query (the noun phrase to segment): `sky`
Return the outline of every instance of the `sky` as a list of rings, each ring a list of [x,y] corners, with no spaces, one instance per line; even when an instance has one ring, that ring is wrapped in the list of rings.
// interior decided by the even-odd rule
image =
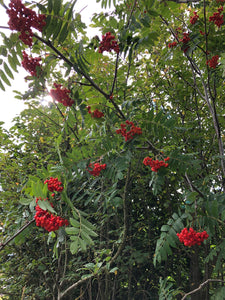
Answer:
[[[26,107],[22,101],[14,98],[15,94],[12,90],[16,90],[22,92],[26,91],[27,86],[24,79],[28,74],[23,68],[19,68],[17,73],[13,72],[14,80],[11,80],[11,86],[4,85],[6,90],[4,91],[0,90],[0,121],[4,122],[3,127],[8,130],[12,125],[12,119],[22,111]],[[100,2],[98,3],[94,0],[78,0],[74,7],[75,12],[81,12],[81,19],[85,24],[89,24],[91,20],[93,13],[98,13],[102,11]],[[1,17],[0,22],[0,26],[7,26],[8,19],[8,15],[6,13],[4,8],[0,4],[0,15]],[[89,36],[93,36],[100,33],[95,29],[91,28],[87,31]],[[10,30],[4,30],[5,34],[10,34]],[[10,1],[4,1],[7,6]],[[2,41],[0,36],[0,45],[2,45]],[[25,2],[22,0],[23,4]],[[1,28],[0,31],[3,31]]]

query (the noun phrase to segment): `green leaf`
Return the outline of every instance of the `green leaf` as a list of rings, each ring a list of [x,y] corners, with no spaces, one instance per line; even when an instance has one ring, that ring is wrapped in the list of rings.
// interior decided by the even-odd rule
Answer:
[[[76,220],[72,218],[70,218],[70,222],[72,226],[80,228],[81,225],[80,222],[79,222]]]
[[[58,20],[58,21],[55,27],[52,39],[55,40],[58,36],[62,27],[63,21],[62,20]]]
[[[80,230],[79,228],[70,227],[66,227],[65,231],[67,231],[65,232],[71,235],[75,235],[79,234]]]
[[[108,272],[111,273],[115,273],[116,270],[117,272],[118,268],[119,267],[115,267],[113,268]]]
[[[56,212],[52,207],[48,201],[39,200],[38,202],[38,206],[39,205],[41,209],[51,211],[49,212],[56,213]]]
[[[10,82],[3,71],[4,70],[0,70],[0,76],[3,81],[9,86],[11,86],[11,83]]]
[[[7,75],[12,79],[14,79],[14,77],[11,71],[6,63],[4,61],[4,69]]]
[[[12,56],[9,55],[8,57],[8,61],[12,69],[16,72],[18,72],[17,67],[16,61],[14,60]]]
[[[78,237],[78,241],[80,245],[82,250],[85,251],[86,251],[86,247],[87,245],[85,241]]]
[[[86,243],[90,245],[94,245],[94,242],[91,238],[86,232],[82,231],[81,232],[81,236]]]
[[[70,250],[72,254],[75,254],[77,252],[79,244],[78,243],[78,236],[77,239],[72,242],[71,242],[70,246]]]
[[[51,13],[53,8],[53,0],[48,0],[48,12]]]
[[[55,15],[57,16],[58,15],[61,8],[62,1],[60,0],[53,0],[53,10]]]
[[[99,236],[92,230],[88,227],[86,225],[82,224],[82,231],[84,231],[89,235],[95,237]]]
[[[66,39],[69,32],[68,29],[68,25],[69,24],[65,23],[62,28],[61,32],[60,32],[58,40],[59,44],[62,44],[65,40]]]
[[[0,87],[4,92],[5,90],[4,84],[3,86],[1,79],[0,81]]]
[[[34,199],[30,197],[31,198],[21,198],[19,202],[24,205],[29,205],[33,200],[34,202]]]

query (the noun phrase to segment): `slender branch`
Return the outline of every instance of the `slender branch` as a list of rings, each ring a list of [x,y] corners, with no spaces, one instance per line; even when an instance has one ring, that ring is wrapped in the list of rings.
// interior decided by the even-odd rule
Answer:
[[[204,194],[195,186],[193,184],[189,178],[187,174],[186,172],[184,177],[188,183],[191,189],[191,191],[196,191],[199,195],[201,197],[204,199],[206,198]]]
[[[79,138],[75,131],[74,130],[71,126],[67,125],[70,130],[71,130],[75,137],[78,142],[79,142]],[[62,112],[56,103],[54,99],[53,98],[53,103],[54,103],[62,118],[65,119],[65,118]]]
[[[193,294],[200,290],[206,285],[210,282],[220,282],[225,283],[225,281],[218,279],[209,279],[199,285],[199,287],[184,295],[184,297],[180,300],[182,300],[186,299],[189,295]]]
[[[80,81],[73,81],[73,83],[79,84],[85,86],[93,86],[91,84],[79,82]]]
[[[56,122],[52,119],[46,114],[41,111],[36,107],[33,105],[29,103],[29,107],[30,106],[34,109],[39,113],[45,117],[46,118],[47,118],[54,124],[58,127],[61,128],[61,126]]]
[[[22,227],[11,237],[4,243],[0,243],[0,251],[11,241],[16,237],[23,231],[31,224],[36,221],[34,220],[36,219],[33,219],[27,223]]]
[[[73,284],[63,292],[58,295],[58,300],[60,300],[72,290],[76,287],[90,279],[90,277],[86,278],[80,280]]]
[[[131,12],[126,25],[125,28],[128,28],[130,24],[131,19],[135,9],[137,2],[137,0],[135,0],[133,6],[131,10]]]
[[[49,40],[47,41],[39,36],[35,34],[32,35],[49,47],[63,60],[70,66],[79,74],[80,74],[98,91],[107,99],[112,103],[114,107],[122,118],[125,119],[125,117],[124,115],[117,104],[111,99],[110,98],[111,95],[109,95],[100,88],[84,71],[75,63],[73,63],[67,58],[56,48],[53,45]]]
[[[110,96],[112,96],[114,89],[117,77],[118,65],[119,57],[119,53],[117,53],[117,55],[115,67],[114,78],[112,86],[110,93]]]
[[[77,66],[77,64],[73,63],[67,58],[56,48],[53,45],[49,40],[47,41],[39,36],[35,34],[32,35],[35,37],[43,43],[49,47],[63,60],[70,66],[79,74],[80,74],[86,78],[84,79],[86,79],[90,82],[92,86],[107,98],[110,96],[102,90],[84,71]]]

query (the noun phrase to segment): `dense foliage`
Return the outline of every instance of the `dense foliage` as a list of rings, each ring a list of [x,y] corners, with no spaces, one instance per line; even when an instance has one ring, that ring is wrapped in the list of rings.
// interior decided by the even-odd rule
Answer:
[[[115,300],[130,299],[224,299],[224,284],[225,242],[224,238],[225,212],[224,104],[224,76],[225,72],[223,0],[199,1],[113,0],[98,0],[107,11],[93,15],[91,27],[97,27],[103,36],[87,37],[87,28],[76,8],[76,1],[46,0],[23,3],[19,0],[11,0],[8,7],[1,1],[9,17],[10,37],[4,33],[5,28],[0,29],[4,44],[0,46],[0,88],[4,90],[21,64],[28,73],[29,90],[24,94],[16,91],[16,97],[30,106],[14,119],[13,126],[7,132],[1,124],[0,179],[0,216],[1,240],[0,299],[110,299]]]

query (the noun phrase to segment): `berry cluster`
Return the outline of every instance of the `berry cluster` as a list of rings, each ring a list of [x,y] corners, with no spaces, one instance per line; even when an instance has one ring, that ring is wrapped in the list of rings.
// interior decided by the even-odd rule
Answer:
[[[182,49],[185,53],[189,48],[189,47],[190,46],[186,45],[190,40],[189,33],[185,32],[180,32],[183,30],[179,27],[175,29],[175,36],[178,41],[182,43],[183,43]],[[170,48],[174,48],[178,44],[175,40],[174,42],[168,44],[169,49]]]
[[[183,36],[180,40],[179,38],[179,42],[183,42],[181,43],[186,44],[190,41],[189,33],[183,32],[183,34],[182,32]]]
[[[104,113],[100,111],[97,109],[96,109],[92,112],[91,113],[91,108],[92,107],[88,106],[87,105],[88,113],[91,114],[92,119],[93,118],[102,118],[104,115]]]
[[[58,180],[58,178],[49,177],[51,178],[49,180],[45,180],[44,183],[45,185],[47,182],[48,188],[48,190],[52,192],[56,191],[58,192],[62,192],[64,188],[63,189],[62,182]],[[51,195],[54,196],[54,194]]]
[[[176,47],[177,46],[177,42],[175,41],[173,42],[168,44],[168,47],[171,48]]]
[[[218,64],[218,61],[219,57],[220,56],[216,55],[214,56],[209,60],[207,60],[206,64],[210,66],[208,67],[215,69]]]
[[[28,8],[21,3],[21,0],[11,0],[10,4],[9,5],[10,9],[7,9],[7,13],[9,16],[9,20],[8,24],[10,29],[19,31],[21,33],[19,37],[23,42],[25,44],[29,46],[32,46],[32,39],[33,33],[31,27],[32,27],[40,31],[42,31],[44,26],[46,25],[45,18],[46,20],[46,16],[41,14],[37,15],[34,11]]]
[[[221,16],[222,10],[223,12],[223,8],[221,5],[220,9],[219,7],[217,11],[219,12],[214,12],[212,17],[211,15],[209,18],[209,22],[214,22],[215,26],[216,24],[219,29],[220,27],[224,22],[223,17],[223,13]]]
[[[198,13],[194,11],[193,14],[195,15],[190,18],[190,23],[193,25],[196,23],[199,17],[197,14]]]
[[[110,34],[112,33],[110,32],[108,32],[104,35],[102,35],[102,41],[100,43],[99,49],[99,53],[103,53],[104,51],[111,52],[113,49],[118,55],[119,51],[119,46],[117,42],[117,41],[113,40],[115,39],[115,36]]]
[[[93,164],[91,163],[89,164],[87,169],[90,174],[96,177],[97,176],[99,176],[101,171],[102,170],[106,168],[106,164],[102,164],[96,163]]]
[[[124,136],[126,142],[127,141],[133,139],[133,138],[136,134],[138,135],[142,134],[142,131],[140,127],[136,127],[133,122],[126,120],[125,124],[122,123],[120,126],[121,126],[121,129],[116,130],[117,135],[118,134],[122,134],[120,135]],[[128,132],[126,126],[129,126],[130,130]]]
[[[55,89],[51,89],[50,91],[50,95],[57,101],[61,103],[65,106],[67,107],[67,106],[71,107],[74,103],[74,99],[73,101],[69,96],[69,93],[72,92],[68,89],[64,88],[63,89],[61,84],[58,84],[54,83],[54,85]]]
[[[49,232],[58,230],[60,227],[69,225],[69,224],[68,220],[64,219],[59,216],[56,216],[46,210],[41,209],[39,205],[38,204],[38,200],[41,200],[38,198],[37,197],[36,202],[37,204],[35,208],[36,212],[35,217],[36,225],[43,228]],[[52,203],[51,206],[53,207]]]
[[[202,245],[200,244],[209,237],[209,236],[206,231],[201,232],[197,232],[192,228],[189,229],[189,232],[187,228],[185,228],[180,232],[182,233],[177,233],[178,238],[181,243],[184,243],[184,245],[190,247],[196,244],[198,245]]]
[[[165,163],[171,159],[168,157],[164,159],[164,161],[155,160],[151,159],[153,158],[147,157],[145,159],[144,157],[143,164],[146,166],[150,166],[152,171],[154,172],[158,172],[158,170],[162,167],[168,167],[168,163]]]
[[[23,58],[22,65],[25,69],[26,70],[29,72],[30,72],[31,76],[37,76],[37,67],[40,67],[41,69],[41,66],[39,62],[41,61],[41,58],[39,57],[33,58],[32,56],[30,57],[29,58],[27,54],[24,50],[23,53]]]

